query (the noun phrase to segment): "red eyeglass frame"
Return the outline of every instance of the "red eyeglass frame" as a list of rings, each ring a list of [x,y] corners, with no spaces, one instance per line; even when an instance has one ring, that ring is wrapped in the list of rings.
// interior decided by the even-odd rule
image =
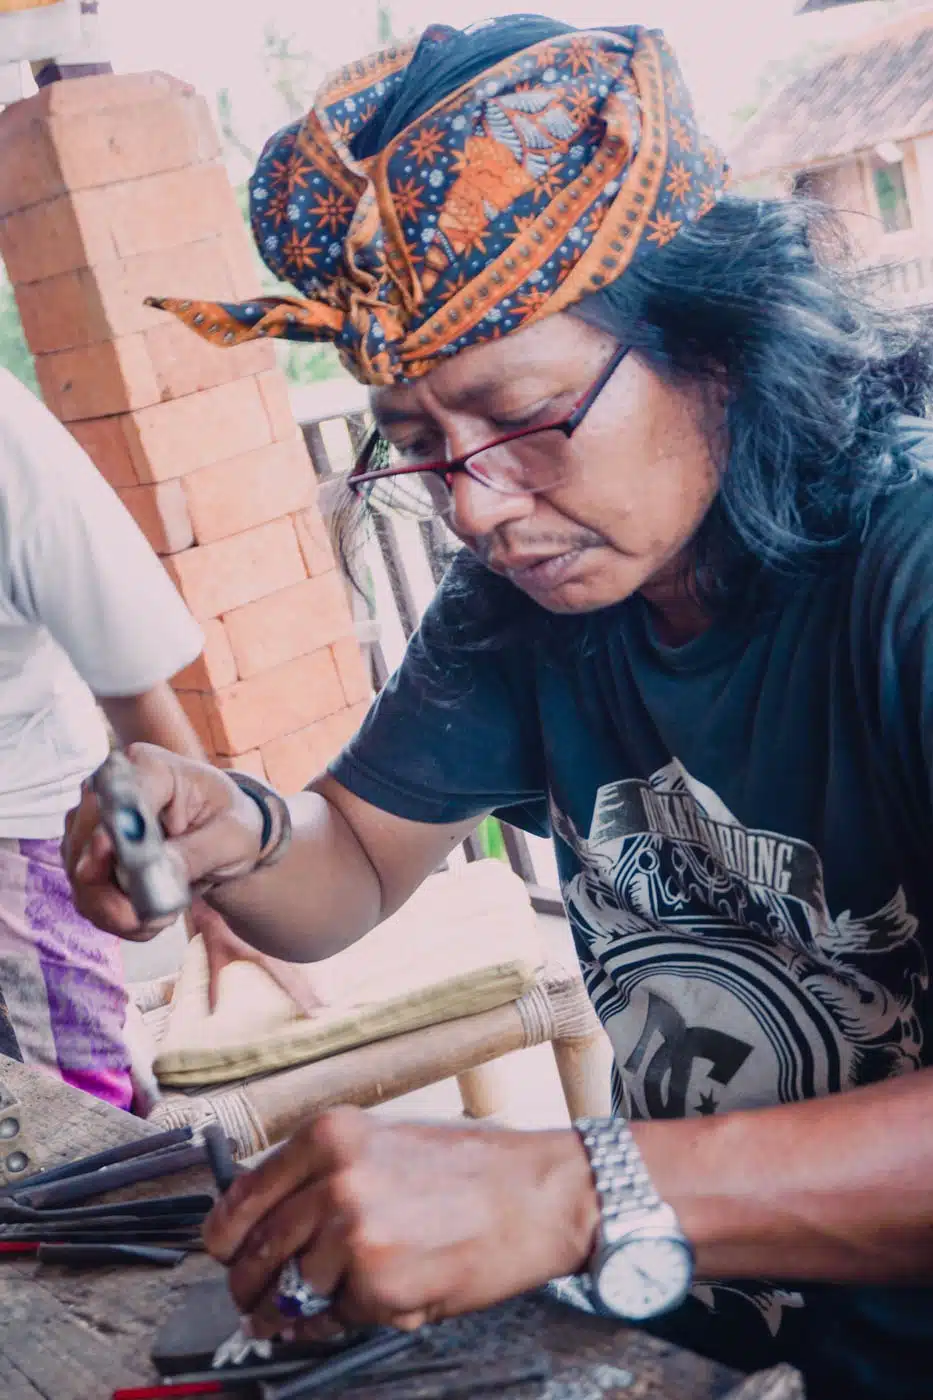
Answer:
[[[368,483],[419,473],[439,474],[444,477],[449,489],[453,475],[462,471],[482,484],[506,494],[513,494],[506,488],[471,469],[469,460],[486,452],[543,432],[560,432],[569,440],[584,419],[616,371],[633,347],[620,344],[600,373],[567,416],[555,422],[526,427],[513,431],[449,461],[382,468],[367,472],[366,466],[382,440],[376,430],[365,445],[359,463],[350,474],[346,484],[355,492]],[[519,487],[514,494],[522,494],[535,488]]]

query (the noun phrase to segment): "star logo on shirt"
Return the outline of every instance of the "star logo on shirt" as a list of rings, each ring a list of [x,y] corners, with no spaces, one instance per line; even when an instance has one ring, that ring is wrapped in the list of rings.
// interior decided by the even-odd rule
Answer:
[[[709,1116],[714,1115],[718,1106],[718,1103],[714,1096],[712,1093],[700,1095],[700,1102],[696,1109],[697,1113],[703,1116]]]

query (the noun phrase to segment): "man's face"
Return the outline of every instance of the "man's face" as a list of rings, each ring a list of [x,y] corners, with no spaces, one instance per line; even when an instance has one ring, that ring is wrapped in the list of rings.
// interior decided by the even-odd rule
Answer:
[[[541,494],[503,494],[459,472],[453,476],[450,528],[492,570],[507,577],[543,607],[558,613],[588,612],[616,603],[639,591],[664,597],[717,490],[718,480],[708,441],[709,416],[699,392],[661,379],[634,354],[627,355],[563,450],[566,469],[558,486]],[[609,338],[571,315],[560,314],[513,336],[464,351],[414,384],[374,390],[373,409],[384,434],[412,461],[446,460],[470,452],[525,425],[550,423],[567,416],[604,367],[616,346]]]

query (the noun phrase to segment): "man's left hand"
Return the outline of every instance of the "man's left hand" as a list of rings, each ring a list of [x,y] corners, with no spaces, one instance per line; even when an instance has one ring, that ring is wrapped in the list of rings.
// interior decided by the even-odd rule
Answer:
[[[204,1232],[207,1249],[230,1269],[229,1286],[240,1313],[250,1317],[256,1337],[276,1335],[286,1322],[276,1308],[277,1279],[285,1262],[296,1256],[305,1282],[333,1301],[330,1314],[341,1324],[388,1325],[405,1328],[486,1307],[584,1267],[598,1223],[598,1205],[588,1160],[575,1132],[539,1132],[386,1122],[347,1107],[333,1110],[308,1123],[253,1171],[238,1178],[207,1219]],[[298,1331],[319,1332],[316,1319]]]
[[[269,956],[256,949],[232,932],[221,915],[202,900],[196,900],[191,911],[191,923],[193,932],[203,937],[208,968],[208,999],[211,1013],[216,1009],[219,994],[220,976],[225,967],[236,961],[250,962],[261,968],[292,1000],[304,1015],[313,1015],[324,1004],[313,987],[313,977],[302,964],[292,964]]]

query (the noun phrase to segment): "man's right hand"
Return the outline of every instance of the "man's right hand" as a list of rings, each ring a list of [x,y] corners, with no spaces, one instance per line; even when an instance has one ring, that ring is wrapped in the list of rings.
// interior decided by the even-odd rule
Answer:
[[[133,744],[126,750],[144,798],[159,817],[170,845],[179,856],[191,885],[202,880],[231,880],[247,874],[254,868],[260,850],[262,823],[258,807],[222,770],[148,744]],[[129,940],[147,941],[173,920],[142,926],[132,906],[115,881],[112,841],[101,823],[97,798],[86,782],[80,804],[68,814],[62,852],[79,912],[99,927]]]

